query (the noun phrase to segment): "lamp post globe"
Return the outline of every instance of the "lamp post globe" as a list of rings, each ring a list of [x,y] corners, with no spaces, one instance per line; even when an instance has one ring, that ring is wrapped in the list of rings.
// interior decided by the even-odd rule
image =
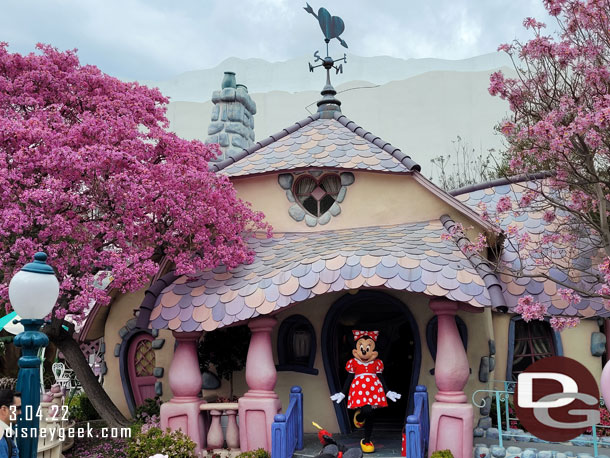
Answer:
[[[34,262],[27,264],[19,271],[14,275],[9,284],[9,297],[11,305],[17,314],[23,319],[43,319],[51,312],[57,300],[59,293],[59,283],[52,268],[46,262],[48,256],[44,253],[40,252],[35,254],[34,258]]]
[[[22,400],[22,413],[17,422],[18,432],[25,432],[17,435],[17,442],[21,458],[36,458],[37,452],[38,437],[31,434],[31,431],[38,431],[41,389],[40,380],[40,360],[38,356],[39,348],[47,346],[49,342],[48,337],[39,330],[44,323],[43,318],[50,314],[59,296],[59,284],[52,268],[46,263],[47,254],[40,252],[35,254],[33,262],[27,264],[13,276],[9,284],[9,299],[14,310],[20,316],[24,331],[16,336],[14,342],[15,346],[22,348],[22,354],[18,362],[19,370],[17,385],[17,391],[21,392]]]

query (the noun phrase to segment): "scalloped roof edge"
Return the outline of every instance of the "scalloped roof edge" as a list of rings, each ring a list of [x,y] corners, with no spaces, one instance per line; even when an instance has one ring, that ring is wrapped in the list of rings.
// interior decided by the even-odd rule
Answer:
[[[366,130],[348,118],[340,112],[335,112],[332,118],[351,131],[379,148],[389,154],[401,163],[409,171],[421,171],[421,166],[415,162],[412,158],[379,137]],[[241,151],[235,156],[216,163],[211,164],[210,171],[217,172],[222,170],[264,147],[265,147],[291,134],[314,121],[320,119],[320,113],[315,113],[302,120],[297,122],[277,133],[268,137]]]

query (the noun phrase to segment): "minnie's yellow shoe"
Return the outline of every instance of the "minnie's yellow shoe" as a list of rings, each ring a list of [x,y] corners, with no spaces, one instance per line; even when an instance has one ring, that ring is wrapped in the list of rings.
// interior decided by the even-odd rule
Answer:
[[[359,408],[354,414],[353,421],[356,428],[359,429],[363,427],[365,423],[365,420],[361,421],[360,421],[356,418],[360,415],[361,411]]]
[[[373,453],[375,450],[374,444],[371,442],[364,442],[364,439],[362,439],[360,443],[361,449],[363,453]]]

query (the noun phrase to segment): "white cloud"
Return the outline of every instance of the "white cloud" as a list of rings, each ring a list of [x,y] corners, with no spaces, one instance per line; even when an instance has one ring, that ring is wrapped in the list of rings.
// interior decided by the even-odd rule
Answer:
[[[9,41],[11,51],[31,52],[36,42],[49,43],[62,49],[78,48],[81,61],[97,65],[108,73],[125,78],[157,80],[185,71],[212,67],[229,57],[256,57],[274,61],[310,54],[323,46],[322,35],[314,18],[304,12],[305,1],[283,0],[236,0],[230,3],[219,0],[183,0],[177,3],[160,0],[107,0],[103,1],[59,0],[48,2],[29,0],[8,0],[3,3],[3,13],[0,17],[0,41]],[[427,57],[459,59],[494,51],[500,43],[509,41],[516,37],[525,38],[520,22],[525,16],[545,17],[541,0],[429,0],[423,2],[411,0],[328,0],[321,2],[308,0],[314,11],[323,5],[333,14],[341,16],[347,25],[343,37],[350,45],[349,52],[364,56],[385,55],[404,58]]]

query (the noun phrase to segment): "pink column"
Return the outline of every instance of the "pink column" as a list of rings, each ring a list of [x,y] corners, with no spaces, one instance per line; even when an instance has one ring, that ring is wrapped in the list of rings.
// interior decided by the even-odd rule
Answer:
[[[474,411],[463,390],[470,374],[468,360],[455,321],[455,316],[458,306],[455,302],[442,298],[435,298],[430,301],[430,307],[438,318],[437,348],[435,368],[435,379],[438,390],[431,408],[430,427],[429,456],[436,450],[450,449],[455,458],[468,458],[472,457],[473,443]]]
[[[173,430],[180,429],[192,439],[197,445],[196,453],[206,448],[205,433],[205,418],[200,409],[200,404],[204,403],[201,397],[202,381],[197,354],[197,344],[202,332],[173,332],[177,345],[172,362],[169,369],[169,382],[173,395],[171,401],[161,404],[161,426],[164,431],[167,427]]]
[[[271,339],[271,332],[277,321],[275,318],[265,317],[251,320],[248,325],[252,332],[246,363],[246,379],[249,389],[247,393],[239,399],[240,447],[242,451],[254,450],[261,447],[271,453],[271,427],[275,415],[281,412],[281,403],[274,389],[277,379],[277,375],[273,358]]]

